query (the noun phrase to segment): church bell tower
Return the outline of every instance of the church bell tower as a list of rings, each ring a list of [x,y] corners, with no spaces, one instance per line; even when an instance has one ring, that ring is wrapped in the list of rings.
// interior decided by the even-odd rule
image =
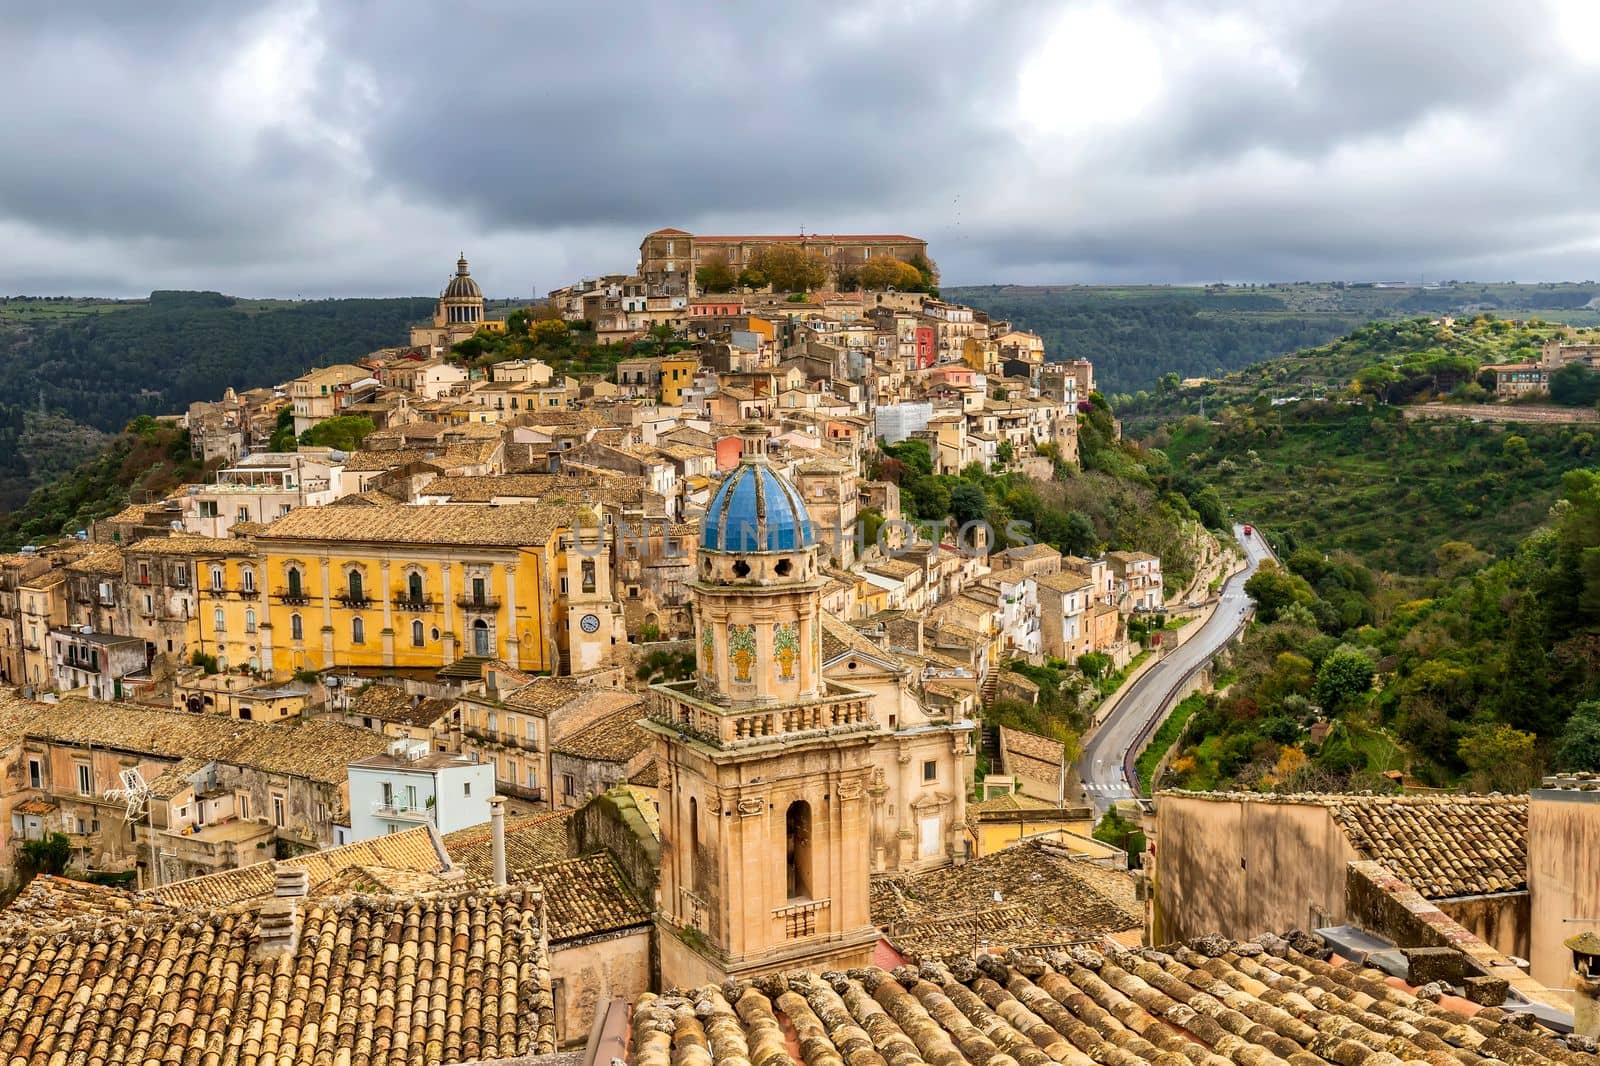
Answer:
[[[866,692],[821,679],[821,587],[815,531],[798,490],[767,462],[765,431],[756,425],[745,430],[742,461],[724,480],[705,515],[692,591],[696,630],[697,676],[692,680],[654,686],[648,728],[657,734],[661,797],[661,958],[664,983],[683,987],[800,966],[825,970],[866,964],[877,936],[869,913],[869,753],[879,733]]]

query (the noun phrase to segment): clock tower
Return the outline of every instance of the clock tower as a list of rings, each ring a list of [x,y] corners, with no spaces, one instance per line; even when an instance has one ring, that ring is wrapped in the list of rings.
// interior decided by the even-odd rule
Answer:
[[[581,510],[571,529],[559,539],[559,599],[565,610],[564,629],[565,647],[560,653],[561,674],[579,676],[614,666],[616,645],[627,642],[624,625],[613,599],[610,564],[612,530],[608,519],[595,508]]]
[[[719,488],[705,514],[692,590],[697,666],[695,679],[653,686],[647,727],[657,735],[662,847],[660,881],[661,966],[664,983],[685,987],[790,968],[838,969],[867,964],[877,935],[869,914],[871,752],[884,734],[873,717],[868,692],[822,678],[820,577],[815,530],[799,493],[767,460],[765,431],[755,425],[744,432],[744,455]]]

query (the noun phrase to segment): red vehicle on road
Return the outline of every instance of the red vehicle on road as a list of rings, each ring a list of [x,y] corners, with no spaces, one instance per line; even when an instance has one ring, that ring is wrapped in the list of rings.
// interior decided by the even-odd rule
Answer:
[[[1243,532],[1244,536],[1248,537],[1253,534],[1253,527],[1250,525],[1243,525]]]

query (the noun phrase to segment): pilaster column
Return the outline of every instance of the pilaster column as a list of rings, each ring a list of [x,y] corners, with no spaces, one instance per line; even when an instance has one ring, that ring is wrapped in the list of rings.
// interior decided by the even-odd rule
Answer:
[[[440,563],[442,596],[441,611],[444,623],[444,630],[442,635],[443,663],[447,665],[456,659],[455,646],[455,608],[452,590],[452,565],[448,560]]]
[[[393,666],[395,662],[395,637],[393,623],[392,589],[390,583],[390,561],[386,556],[380,560],[380,574],[383,620],[381,637],[383,661],[384,666]]]
[[[505,578],[505,600],[504,615],[506,631],[505,640],[505,655],[508,665],[518,669],[520,656],[520,636],[517,623],[516,604],[516,576],[517,568],[515,564],[508,564],[504,566]]]
[[[330,563],[325,554],[319,561],[322,591],[322,610],[323,620],[321,630],[323,652],[321,666],[325,668],[334,665],[335,658],[332,607],[333,588],[330,579]]]

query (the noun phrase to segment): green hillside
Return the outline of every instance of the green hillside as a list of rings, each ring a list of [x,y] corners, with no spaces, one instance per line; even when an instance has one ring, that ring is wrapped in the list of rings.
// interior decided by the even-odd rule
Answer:
[[[1218,377],[1271,358],[1328,343],[1369,321],[1449,316],[1469,319],[1486,312],[1508,319],[1534,318],[1576,325],[1600,325],[1600,285],[1588,282],[1532,285],[1453,283],[1437,286],[1288,283],[1241,286],[978,286],[945,288],[944,295],[1041,334],[1051,359],[1088,358],[1095,362],[1097,381],[1120,413],[1128,407],[1126,398],[1153,387],[1163,374],[1174,373],[1180,378]]]
[[[1231,787],[1290,790],[1392,789],[1397,782],[1520,790],[1548,769],[1600,769],[1600,544],[1600,468],[1595,426],[1408,420],[1393,400],[1451,400],[1470,413],[1482,397],[1478,366],[1532,352],[1553,329],[1479,319],[1447,328],[1424,321],[1372,324],[1330,345],[1253,366],[1205,388],[1206,418],[1199,417],[1197,392],[1167,385],[1148,398],[1143,440],[1168,456],[1177,475],[1208,486],[1239,521],[1252,522],[1277,548],[1284,567],[1266,567],[1247,586],[1259,612],[1234,661],[1234,686],[1192,714],[1162,785],[1198,788]]]
[[[41,444],[39,414],[53,422],[55,439],[93,442],[95,434],[116,433],[139,415],[180,413],[193,401],[217,399],[226,387],[244,388],[280,383],[314,365],[358,357],[378,348],[404,342],[409,324],[430,314],[433,301],[419,298],[304,301],[244,301],[214,292],[156,292],[144,301],[9,298],[0,304],[0,377],[9,387],[0,405],[0,514],[18,506],[30,490],[89,454],[84,448],[62,454]]]

